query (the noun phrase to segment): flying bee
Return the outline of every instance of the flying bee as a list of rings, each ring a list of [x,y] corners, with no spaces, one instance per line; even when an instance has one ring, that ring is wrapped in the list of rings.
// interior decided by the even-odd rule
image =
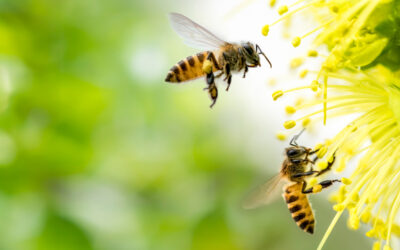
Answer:
[[[215,82],[215,78],[225,75],[224,81],[228,81],[226,91],[228,91],[232,80],[232,72],[239,72],[243,70],[243,79],[245,77],[249,67],[254,67],[261,66],[259,55],[263,55],[272,68],[272,64],[257,44],[249,42],[243,42],[239,44],[235,43],[231,43],[224,41],[203,27],[183,15],[172,12],[169,16],[172,28],[181,36],[186,44],[192,47],[202,49],[203,51],[180,61],[171,68],[166,77],[165,81],[175,83],[185,82],[191,80],[204,76],[206,76],[207,88],[209,94],[212,101],[211,108],[215,103],[218,96],[218,91]],[[219,74],[214,75],[214,71]]]
[[[287,205],[292,217],[297,225],[304,231],[313,235],[315,222],[313,211],[307,197],[307,194],[316,193],[330,186],[335,182],[340,182],[340,180],[326,180],[321,182],[315,186],[307,188],[306,178],[312,176],[319,176],[330,170],[335,160],[334,154],[332,160],[328,162],[328,166],[323,170],[319,171],[313,170],[313,166],[318,159],[316,156],[312,161],[308,158],[319,150],[313,150],[303,146],[299,146],[296,141],[304,130],[293,138],[290,143],[290,147],[285,149],[285,157],[279,174],[263,185],[245,201],[244,208],[249,209],[255,208],[272,202],[279,192],[283,184],[288,183],[283,188],[283,197]]]

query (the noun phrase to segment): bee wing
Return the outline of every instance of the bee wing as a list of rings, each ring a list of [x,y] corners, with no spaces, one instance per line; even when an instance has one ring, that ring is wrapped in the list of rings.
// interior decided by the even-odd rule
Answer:
[[[170,13],[169,16],[170,22],[172,27],[175,31],[184,41],[184,43],[191,47],[200,49],[205,50],[215,50],[219,48],[227,43],[209,31],[205,28],[183,15],[176,13]]]
[[[250,194],[245,200],[243,204],[243,208],[246,209],[251,209],[256,208],[260,206],[269,204],[282,194],[282,191],[283,185],[288,181],[279,175],[277,175],[273,177],[268,181],[257,188],[252,192]]]

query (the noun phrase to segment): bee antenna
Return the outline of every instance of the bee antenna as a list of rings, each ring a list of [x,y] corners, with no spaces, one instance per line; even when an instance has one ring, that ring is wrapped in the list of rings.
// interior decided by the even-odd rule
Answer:
[[[271,69],[272,67],[272,65],[270,61],[266,55],[265,55],[257,43],[256,46],[256,51],[257,49],[259,51],[258,55],[259,54],[263,55],[268,62],[270,66]]]
[[[294,136],[293,137],[290,142],[290,145],[293,146],[298,146],[297,141],[297,140],[305,130],[305,128],[303,128],[300,133]]]

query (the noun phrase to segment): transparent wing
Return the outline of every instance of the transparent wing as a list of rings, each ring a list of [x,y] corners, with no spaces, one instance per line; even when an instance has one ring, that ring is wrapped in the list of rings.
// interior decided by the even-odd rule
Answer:
[[[185,16],[177,13],[170,13],[169,16],[170,22],[172,27],[177,33],[184,41],[184,43],[191,47],[200,49],[205,50],[215,50],[228,43],[219,38],[209,31],[200,25],[191,20]]]
[[[287,180],[283,178],[282,179],[280,175],[275,176],[252,192],[250,194],[244,201],[243,206],[243,208],[247,209],[251,209],[256,208],[260,206],[269,204],[282,194],[282,190],[283,186],[287,181]]]

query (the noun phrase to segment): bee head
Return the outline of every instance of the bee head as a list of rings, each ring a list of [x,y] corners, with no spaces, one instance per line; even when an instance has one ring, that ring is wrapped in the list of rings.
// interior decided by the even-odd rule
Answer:
[[[246,60],[246,62],[252,66],[261,66],[260,62],[260,58],[259,56],[260,54],[263,55],[270,65],[271,68],[272,66],[272,65],[268,58],[266,56],[262,51],[261,49],[257,44],[255,45],[249,42],[245,42],[241,44],[243,48],[242,51],[243,54]]]
[[[303,155],[307,154],[308,150],[308,149],[302,146],[291,146],[293,147],[286,148],[286,156],[291,160],[297,159],[302,157]]]
[[[248,42],[244,42],[246,43],[242,43],[243,50],[242,51],[247,63],[251,65],[258,66],[260,65],[260,59],[255,47],[252,43]]]

